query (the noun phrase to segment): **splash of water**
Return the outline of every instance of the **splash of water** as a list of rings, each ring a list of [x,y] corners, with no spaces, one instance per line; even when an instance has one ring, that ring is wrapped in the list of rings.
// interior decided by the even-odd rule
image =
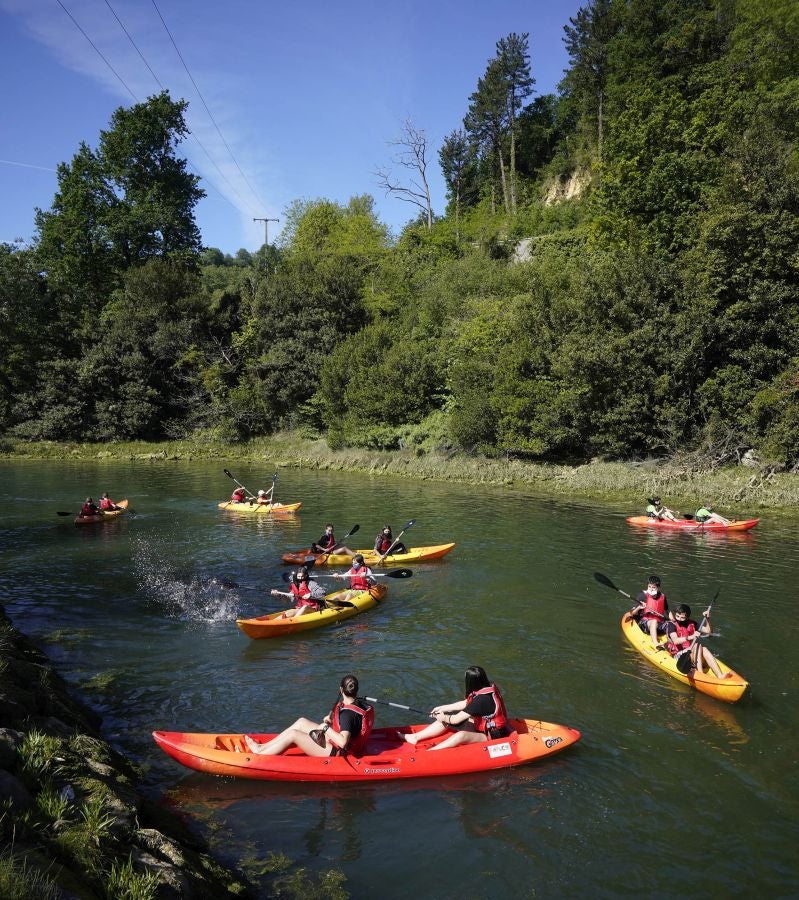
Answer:
[[[231,621],[239,616],[239,604],[241,600],[232,583],[220,578],[201,576],[196,574],[188,575],[168,560],[165,548],[156,546],[144,539],[136,539],[132,544],[132,562],[138,585],[148,603],[157,604],[168,617],[190,622],[206,622]]]

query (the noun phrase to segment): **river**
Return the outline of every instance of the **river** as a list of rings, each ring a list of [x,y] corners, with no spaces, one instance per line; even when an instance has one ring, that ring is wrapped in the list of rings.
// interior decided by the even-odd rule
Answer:
[[[88,463],[12,461],[0,463],[0,599],[16,626],[44,647],[64,677],[104,716],[104,736],[146,768],[146,786],[192,821],[222,859],[258,871],[271,851],[285,854],[313,874],[340,868],[351,896],[470,898],[582,896],[793,897],[799,895],[799,742],[795,629],[790,610],[799,584],[797,521],[765,519],[746,535],[652,533],[626,525],[624,508],[533,498],[518,491],[285,468],[277,480],[277,499],[304,503],[296,517],[246,517],[216,509],[234,486],[217,462]],[[438,781],[338,786],[268,784],[192,774],[160,752],[149,736],[154,729],[193,731],[278,731],[300,714],[320,717],[329,710],[341,675],[355,671],[366,694],[422,708],[460,697],[467,664],[480,664],[502,688],[510,713],[564,723],[584,734],[578,745],[538,766]],[[360,524],[350,546],[369,546],[378,528],[388,521],[396,533],[411,518],[416,521],[404,539],[409,546],[457,541],[455,551],[439,562],[417,564],[412,579],[389,581],[389,596],[381,606],[332,628],[270,641],[250,641],[233,620],[277,608],[267,589],[281,584],[280,552],[309,545],[332,520],[338,536]],[[592,572],[601,571],[630,594],[644,587],[648,572],[658,572],[671,603],[688,602],[696,613],[717,590],[712,648],[752,684],[742,701],[732,706],[698,694],[651,667],[626,644],[618,624],[629,601],[594,581]],[[135,515],[79,529],[55,511],[76,512],[84,495],[128,497]],[[271,485],[271,465],[228,465],[250,490]],[[405,712],[380,707],[377,724],[407,724]],[[229,579],[238,589],[207,583],[211,578]]]

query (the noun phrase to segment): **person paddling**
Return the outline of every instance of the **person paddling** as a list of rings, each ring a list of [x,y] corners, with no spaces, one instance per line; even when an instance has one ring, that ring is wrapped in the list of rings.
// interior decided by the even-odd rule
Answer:
[[[231,493],[231,502],[238,503],[242,503],[246,502],[247,498],[247,494],[246,490],[242,487],[238,487]]]
[[[668,508],[663,505],[659,496],[648,498],[648,504],[646,509],[646,513],[648,517],[661,520],[678,521],[677,516]]]
[[[390,552],[391,555],[408,553],[406,546],[401,541],[394,542],[390,525],[384,525],[380,532],[376,536],[374,547],[375,552],[381,556]]]
[[[342,594],[339,599],[349,601],[353,596],[368,590],[371,586],[376,584],[376,580],[373,575],[371,569],[365,565],[363,554],[357,553],[353,556],[352,563],[352,567],[345,573],[333,573],[333,578],[341,578],[350,577],[350,589]]]
[[[316,581],[309,579],[309,569],[305,566],[301,566],[293,575],[290,585],[290,592],[285,592],[275,589],[271,590],[271,596],[286,596],[295,600],[295,607],[282,613],[282,618],[290,618],[300,616],[306,613],[317,611],[324,607],[325,590]]]
[[[121,508],[111,500],[108,493],[104,492],[101,496],[99,507],[102,512],[117,510]]]
[[[261,743],[249,735],[244,735],[244,741],[251,752],[261,755],[279,755],[295,745],[308,756],[323,757],[356,754],[364,749],[374,722],[374,708],[358,697],[359,683],[356,676],[350,674],[341,679],[339,690],[341,698],[335,705],[331,713],[324,717],[322,724],[306,718],[300,718],[268,742]]]
[[[260,489],[257,494],[257,503],[260,505],[267,505],[272,503],[272,499],[274,487],[274,486],[268,491]]]
[[[699,508],[695,514],[695,520],[700,524],[706,524],[711,523],[718,524],[729,527],[730,521],[722,516],[714,512],[711,505],[706,503]]]
[[[710,608],[704,610],[702,624],[698,627],[696,622],[690,618],[692,609],[686,604],[682,604],[674,611],[674,620],[666,625],[667,649],[675,660],[677,669],[683,674],[688,676],[694,669],[703,675],[706,663],[714,674],[718,679],[731,678],[731,673],[723,673],[711,651],[700,642],[700,636],[711,634],[710,615]]]
[[[98,506],[94,503],[93,499],[90,495],[82,505],[80,513],[80,517],[87,518],[98,514],[99,510]]]
[[[657,575],[652,574],[648,578],[647,588],[638,594],[637,599],[638,606],[630,612],[637,619],[640,629],[651,636],[654,649],[660,649],[657,636],[665,632],[667,621],[670,617],[666,595],[660,590],[661,580]]]
[[[344,545],[336,546],[336,540],[334,534],[334,527],[332,523],[327,523],[323,534],[318,541],[311,545],[311,552],[323,554],[333,552],[354,557],[354,552]]]
[[[479,666],[468,666],[465,672],[465,699],[432,708],[430,715],[436,720],[418,733],[404,735],[405,741],[415,745],[422,741],[436,737],[450,731],[451,735],[429,749],[433,750],[446,749],[467,743],[488,741],[508,736],[512,731],[502,695],[496,685],[490,682],[484,669]]]

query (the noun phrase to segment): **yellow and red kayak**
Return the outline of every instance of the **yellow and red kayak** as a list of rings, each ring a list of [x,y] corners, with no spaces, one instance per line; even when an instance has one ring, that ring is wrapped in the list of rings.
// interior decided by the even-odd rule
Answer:
[[[712,531],[716,532],[743,531],[754,528],[759,522],[759,518],[747,520],[731,520],[728,526],[720,523],[700,523],[694,520],[662,520],[643,515],[639,516],[627,517],[626,521],[631,525],[670,529],[678,529],[692,531]]]
[[[333,592],[325,597],[327,606],[319,611],[309,612],[299,616],[284,618],[281,611],[253,618],[236,620],[237,626],[249,637],[255,639],[273,638],[321,627],[345,620],[371,608],[384,599],[387,593],[386,585],[380,584],[358,593],[345,602],[341,601],[346,590]]]
[[[428,751],[440,738],[414,746],[403,740],[404,733],[417,732],[425,728],[425,724],[372,730],[363,752],[334,757],[310,757],[296,747],[279,756],[266,756],[250,753],[241,734],[209,734],[155,731],[152,736],[163,751],[187,768],[216,775],[275,781],[354,782],[416,778],[433,778],[501,769],[534,762],[561,752],[579,740],[580,731],[565,726],[533,719],[510,719],[513,730],[507,737],[432,752]],[[274,734],[253,734],[253,738],[260,742],[268,741]]]
[[[250,502],[244,502],[224,501],[217,504],[218,508],[238,512],[262,514],[270,513],[274,514],[287,513],[293,513],[300,509],[302,503],[300,502],[289,504],[284,504],[279,502],[273,503],[260,504],[254,501]]]
[[[455,542],[445,544],[412,548],[405,553],[388,555],[380,562],[380,556],[373,550],[357,550],[353,552],[363,554],[365,564],[370,567],[379,564],[391,565],[439,559],[449,553],[455,546]],[[339,553],[321,554],[309,551],[298,551],[284,554],[281,558],[285,564],[302,565],[313,559],[315,566],[330,566],[351,565],[351,556]]]
[[[665,636],[661,635],[659,640],[665,649],[657,651],[653,647],[649,634],[642,631],[637,621],[626,612],[621,621],[622,631],[629,642],[645,659],[674,678],[716,699],[731,703],[737,702],[748,688],[748,682],[735,672],[721,660],[716,657],[719,666],[725,678],[719,679],[709,670],[701,674],[695,671],[690,675],[685,675],[677,669],[676,661],[665,648]]]
[[[93,524],[108,521],[125,513],[129,503],[128,498],[120,501],[116,504],[119,508],[114,510],[100,511],[96,514],[89,516],[83,516],[79,515],[75,518],[74,523],[76,525]]]

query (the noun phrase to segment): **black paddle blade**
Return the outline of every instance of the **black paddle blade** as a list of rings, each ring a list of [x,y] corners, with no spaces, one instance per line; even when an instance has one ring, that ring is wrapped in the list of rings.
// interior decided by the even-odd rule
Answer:
[[[309,735],[316,744],[321,747],[325,747],[326,743],[325,733],[327,729],[325,726],[324,728],[314,729],[309,732]]]
[[[56,515],[61,516],[63,517],[76,515],[75,513],[63,511],[58,511],[57,510]]]
[[[594,572],[593,576],[597,582],[612,589],[612,590],[619,591],[616,585],[606,576],[602,573],[598,572]]]
[[[235,480],[234,476],[232,474],[227,468],[223,468],[223,471],[226,476],[234,480]]]
[[[413,576],[413,571],[404,567],[399,569],[391,570],[382,574],[384,577],[406,579]]]
[[[415,519],[408,522],[407,522],[403,529],[403,531],[407,531],[407,530],[415,525],[416,520]]]
[[[351,530],[345,535],[345,538],[350,536],[354,534],[360,529],[360,525],[359,524],[355,524]]]

